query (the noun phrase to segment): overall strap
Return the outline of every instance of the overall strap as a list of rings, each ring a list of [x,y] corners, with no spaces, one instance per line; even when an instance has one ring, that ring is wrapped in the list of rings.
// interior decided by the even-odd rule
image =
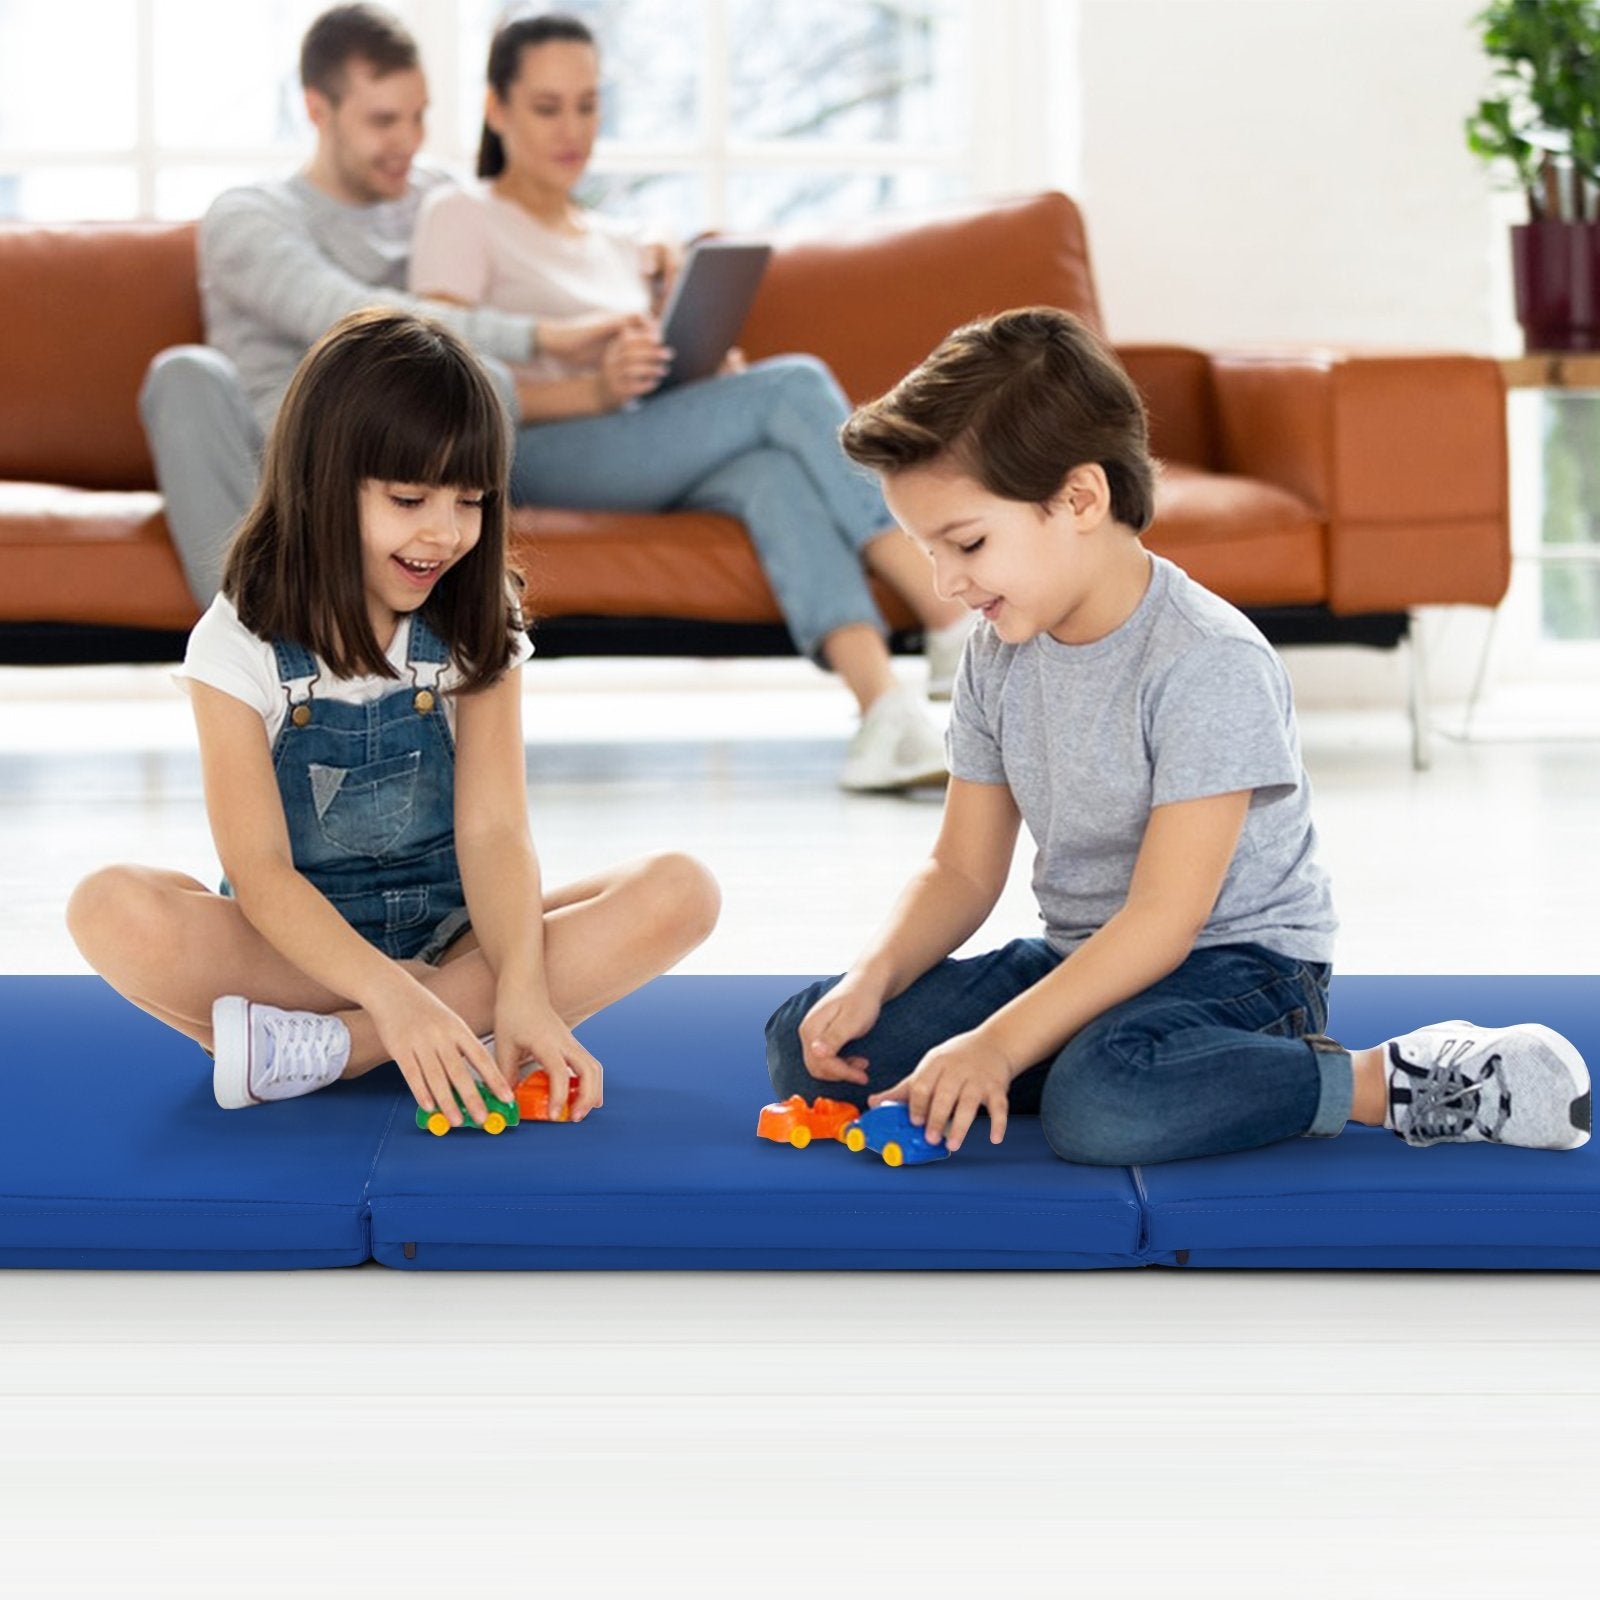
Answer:
[[[280,682],[283,686],[288,707],[287,722],[295,726],[304,726],[310,719],[310,701],[313,684],[321,676],[321,669],[315,657],[302,646],[289,640],[275,639],[272,643]]]
[[[421,612],[411,613],[407,655],[407,662],[413,684],[418,690],[436,694],[441,677],[449,663],[450,657],[448,648],[429,625]],[[418,704],[417,709],[422,712],[431,709],[433,704],[431,698],[427,706]]]

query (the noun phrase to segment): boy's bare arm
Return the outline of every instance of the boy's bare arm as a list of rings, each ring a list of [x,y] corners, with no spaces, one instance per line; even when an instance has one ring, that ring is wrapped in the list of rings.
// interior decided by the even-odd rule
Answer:
[[[939,835],[929,859],[905,888],[882,929],[850,969],[881,986],[881,999],[893,998],[977,931],[996,904],[1007,880],[1021,819],[1010,789],[1002,784],[984,784],[951,779]]]
[[[979,928],[999,897],[1007,877],[1020,819],[1008,787],[951,780],[940,833],[931,857],[902,893],[885,925],[841,980],[808,1011],[798,1030],[808,1070],[819,1079],[865,1084],[869,1078],[863,1058],[840,1055],[846,1045],[871,1031],[883,1003],[898,994]]]

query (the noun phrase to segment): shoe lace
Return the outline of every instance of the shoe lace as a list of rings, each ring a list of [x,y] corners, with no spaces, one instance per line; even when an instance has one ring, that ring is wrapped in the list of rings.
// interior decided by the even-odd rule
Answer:
[[[1497,1054],[1488,1057],[1480,1077],[1473,1077],[1456,1065],[1436,1061],[1421,1069],[1403,1061],[1396,1052],[1396,1060],[1407,1076],[1412,1096],[1408,1109],[1396,1116],[1398,1122],[1403,1115],[1404,1130],[1411,1138],[1431,1140],[1458,1139],[1464,1134],[1476,1130],[1484,1139],[1496,1139],[1510,1107],[1501,1072],[1501,1057]],[[1499,1093],[1493,1107],[1502,1114],[1493,1120],[1483,1102],[1486,1089],[1496,1089]]]
[[[327,1075],[331,1019],[309,1013],[293,1013],[269,1019],[266,1025],[273,1041],[272,1055],[267,1075],[271,1082],[286,1082],[319,1080]]]

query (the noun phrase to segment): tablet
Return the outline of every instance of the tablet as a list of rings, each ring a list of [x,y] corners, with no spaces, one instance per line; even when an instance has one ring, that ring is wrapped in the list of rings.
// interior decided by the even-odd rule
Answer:
[[[662,313],[662,342],[676,353],[656,392],[714,375],[733,346],[751,306],[772,250],[770,244],[709,238],[691,245]]]

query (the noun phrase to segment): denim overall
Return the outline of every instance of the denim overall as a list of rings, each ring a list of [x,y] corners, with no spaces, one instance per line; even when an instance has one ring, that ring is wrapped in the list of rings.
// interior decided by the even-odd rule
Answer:
[[[321,668],[302,646],[279,639],[273,646],[289,709],[271,752],[296,867],[364,938],[392,958],[434,961],[468,923],[454,840],[454,747],[437,687],[449,653],[419,613],[412,613],[407,661],[410,683],[360,705],[317,697],[313,691]]]

